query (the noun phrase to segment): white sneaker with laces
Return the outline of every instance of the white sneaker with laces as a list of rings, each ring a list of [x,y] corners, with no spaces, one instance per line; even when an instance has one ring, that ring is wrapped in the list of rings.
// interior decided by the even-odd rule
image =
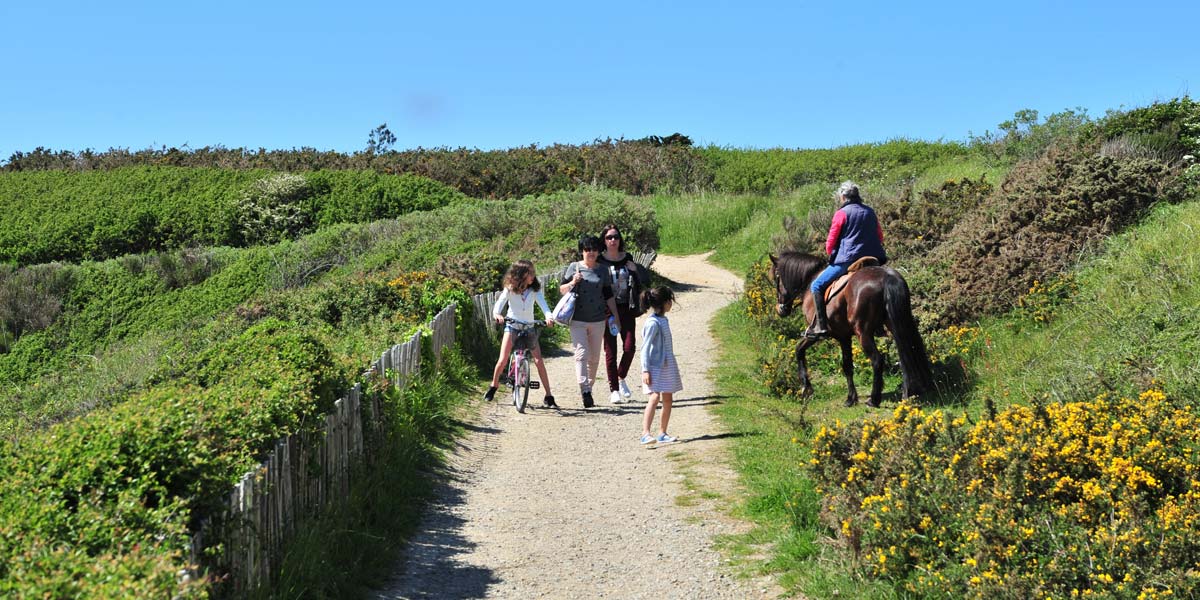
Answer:
[[[625,378],[620,378],[619,383],[620,393],[626,398],[630,398],[632,395],[632,393],[626,382]]]
[[[612,391],[610,395],[610,402],[613,404],[623,404],[628,401],[617,391]]]

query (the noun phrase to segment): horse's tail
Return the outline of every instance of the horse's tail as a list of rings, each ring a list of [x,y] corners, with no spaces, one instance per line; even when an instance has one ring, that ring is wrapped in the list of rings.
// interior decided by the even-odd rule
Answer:
[[[884,287],[885,304],[889,328],[898,351],[903,381],[903,397],[915,396],[933,389],[932,367],[929,360],[924,343],[912,314],[909,289],[904,279],[892,269],[888,269],[890,275],[885,278]]]

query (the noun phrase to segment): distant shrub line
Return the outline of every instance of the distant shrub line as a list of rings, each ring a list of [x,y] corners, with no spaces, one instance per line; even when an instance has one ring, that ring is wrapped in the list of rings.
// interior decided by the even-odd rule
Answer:
[[[278,175],[267,171],[137,166],[106,171],[41,171],[0,173],[0,262],[25,265],[59,261],[103,260],[125,255],[190,247],[227,246],[239,247],[288,239],[332,224],[393,218],[409,212],[443,206],[465,198],[461,193],[425,178],[409,175],[383,175],[369,171],[319,171],[292,175],[283,186]]]
[[[448,148],[345,154],[311,149],[260,151],[215,147],[192,150],[164,149],[57,152],[39,148],[29,153],[14,153],[1,168],[0,172],[66,171],[71,172],[109,171],[133,167],[179,167],[241,171],[297,172],[346,170],[422,176],[446,184],[473,198],[513,198],[569,190],[584,184],[597,185],[635,195],[663,192],[714,190],[735,193],[786,192],[808,183],[911,175],[949,157],[971,153],[965,144],[903,140],[845,146],[833,149],[781,149],[759,150],[714,147],[694,148],[688,144],[607,139],[581,145],[558,144],[486,151]]]

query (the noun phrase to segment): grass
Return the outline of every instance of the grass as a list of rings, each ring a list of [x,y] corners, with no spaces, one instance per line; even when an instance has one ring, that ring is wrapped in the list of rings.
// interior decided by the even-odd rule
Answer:
[[[1196,357],[1200,356],[1200,252],[1200,202],[1159,207],[1138,226],[1108,241],[1105,252],[1082,264],[1072,275],[1079,291],[1060,305],[1048,323],[1032,324],[1013,316],[985,321],[983,326],[991,342],[987,351],[970,364],[981,380],[972,396],[1021,399],[1044,393],[1057,400],[1088,400],[1103,388],[1135,393],[1156,380],[1171,397],[1200,398],[1200,375],[1196,368]]]
[[[831,542],[831,532],[819,520],[819,496],[805,470],[810,457],[807,443],[816,422],[859,417],[871,410],[862,406],[842,408],[845,390],[840,376],[817,379],[815,398],[807,405],[771,396],[760,382],[758,359],[759,342],[747,334],[753,327],[741,302],[731,304],[719,312],[713,328],[721,349],[713,375],[718,394],[727,399],[713,409],[732,436],[733,463],[747,493],[733,512],[756,526],[748,533],[723,539],[719,544],[742,569],[756,573],[773,573],[785,589],[818,597],[887,598],[887,589],[852,575],[851,566],[842,550]]]
[[[766,253],[773,237],[780,231],[785,217],[808,214],[811,209],[829,200],[830,186],[813,184],[805,186],[784,196],[740,195],[712,193],[681,196],[654,196],[649,199],[660,222],[660,253],[686,255],[714,251],[713,262],[738,273],[744,273],[751,264]]]

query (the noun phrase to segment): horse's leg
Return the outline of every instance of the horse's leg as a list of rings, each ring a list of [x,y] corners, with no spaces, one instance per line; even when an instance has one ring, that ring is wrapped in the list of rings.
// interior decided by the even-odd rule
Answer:
[[[851,338],[847,338],[838,340],[841,346],[842,356],[842,368],[848,387],[848,394],[844,405],[848,407],[855,405],[858,401],[858,396],[853,377],[853,373],[854,369],[851,342]]]
[[[883,375],[885,367],[885,357],[879,350],[875,342],[874,336],[868,332],[864,332],[859,334],[860,345],[871,360],[873,375],[872,390],[867,405],[876,408],[880,407],[883,385]]]
[[[807,368],[806,359],[806,350],[818,340],[810,338],[801,338],[796,347],[796,357],[798,368],[798,374],[801,385],[801,396],[806,398],[812,395],[813,391]]]

